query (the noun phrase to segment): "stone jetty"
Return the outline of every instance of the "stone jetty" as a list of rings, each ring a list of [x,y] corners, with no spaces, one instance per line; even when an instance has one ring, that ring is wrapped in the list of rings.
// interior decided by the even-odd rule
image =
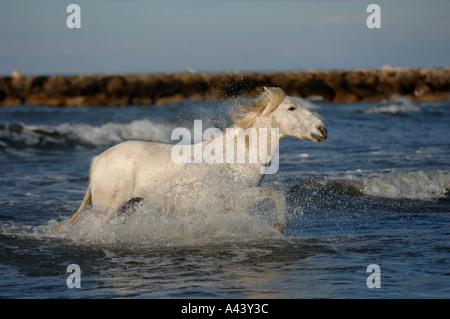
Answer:
[[[203,100],[207,101],[232,98],[240,96],[250,96],[260,93],[262,86],[276,86],[282,88],[287,94],[300,96],[305,98],[336,102],[353,102],[358,101],[369,102],[385,100],[399,95],[409,97],[412,101],[450,100],[450,67],[440,68],[395,68],[385,66],[379,69],[356,69],[329,71],[315,70],[281,72],[193,72],[158,74],[104,74],[52,75],[24,76],[20,71],[14,71],[10,76],[0,77],[0,106],[24,104],[33,104],[53,106],[80,106],[101,105],[106,106],[129,105],[159,105],[176,102],[185,99]]]

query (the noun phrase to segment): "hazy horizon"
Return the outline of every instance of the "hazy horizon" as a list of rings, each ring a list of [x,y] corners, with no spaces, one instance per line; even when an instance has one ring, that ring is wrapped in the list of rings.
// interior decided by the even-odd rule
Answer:
[[[2,3],[0,13],[0,75],[10,75],[16,68],[26,75],[41,74],[115,73],[154,73],[181,72],[192,69],[201,72],[244,71],[262,72],[316,69],[321,70],[334,70],[356,68],[378,68],[384,65],[395,67],[444,67],[450,65],[450,2],[441,0],[426,1],[387,1],[365,2],[353,0],[339,1],[324,0],[318,1],[306,0],[260,1],[252,0],[220,2],[216,0],[175,1],[107,0],[91,1],[42,1],[20,0]],[[66,9],[70,3],[77,3],[81,9],[81,29],[69,29],[66,24],[67,14]],[[377,3],[381,9],[381,29],[369,29],[365,23],[369,14],[365,10],[370,3]]]

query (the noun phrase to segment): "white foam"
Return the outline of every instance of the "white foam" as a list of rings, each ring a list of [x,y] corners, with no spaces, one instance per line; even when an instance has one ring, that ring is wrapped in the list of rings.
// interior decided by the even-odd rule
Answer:
[[[94,127],[86,124],[70,125],[64,125],[57,127],[57,129],[63,131],[67,128],[67,132],[75,134],[78,140],[81,144],[104,145],[108,145],[126,140],[134,140],[136,139],[150,141],[168,141],[168,131],[167,127],[153,123],[147,120],[137,120],[126,124],[110,123],[105,124],[99,127]]]
[[[16,123],[8,125],[4,125],[0,131],[0,137],[1,137],[30,146],[44,145],[50,143],[60,144],[67,143],[78,144],[92,146],[105,146],[115,144],[127,140],[138,140],[168,142],[172,128],[162,124],[156,124],[144,119],[145,120],[137,120],[127,123],[108,123],[98,126],[94,126],[86,124],[74,124],[64,123],[56,126],[46,125],[26,125],[22,123]]]
[[[386,102],[364,111],[364,113],[370,114],[375,113],[392,113],[390,114],[416,113],[421,111],[420,107],[412,103],[410,99],[406,97],[395,97],[393,101]]]
[[[447,198],[450,187],[450,171],[398,171],[394,172],[379,174],[381,173],[372,174],[366,177],[351,177],[350,181],[357,181],[356,185],[364,195],[395,199],[403,199],[422,200],[426,201]]]

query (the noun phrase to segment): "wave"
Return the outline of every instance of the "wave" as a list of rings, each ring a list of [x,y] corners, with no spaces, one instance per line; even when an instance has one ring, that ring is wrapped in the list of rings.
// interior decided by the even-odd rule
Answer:
[[[350,175],[343,178],[334,179],[321,182],[328,186],[332,185],[335,190],[339,190],[348,195],[354,195],[356,194],[368,196],[392,199],[404,199],[426,201],[434,201],[448,198],[450,186],[450,171],[396,171],[398,172],[378,173],[372,173],[366,176],[360,176]]]
[[[74,124],[64,123],[56,126],[46,125],[27,125],[20,122],[0,125],[0,147],[43,147],[67,145],[72,146],[80,145],[87,146],[107,146],[127,140],[131,140],[135,139],[140,140],[166,142],[170,141],[170,134],[171,128],[166,125],[153,123],[148,120],[136,120],[129,123],[107,123],[99,126],[95,126],[87,124]]]
[[[450,171],[420,171],[404,172],[403,171],[379,175],[378,174],[367,177],[361,180],[362,186],[361,190],[365,195],[381,197],[393,199],[407,199],[428,201],[447,198],[450,187]]]
[[[420,107],[412,103],[410,99],[406,97],[396,97],[393,101],[385,102],[362,112],[368,114],[379,113],[402,114],[412,113],[416,113],[421,111]]]

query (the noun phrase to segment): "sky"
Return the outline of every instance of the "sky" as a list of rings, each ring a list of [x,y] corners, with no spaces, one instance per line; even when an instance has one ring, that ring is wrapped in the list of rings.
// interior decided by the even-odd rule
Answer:
[[[212,71],[282,71],[318,69],[378,68],[386,64],[395,67],[439,67],[450,66],[450,0],[367,0],[180,0],[0,0],[0,75],[9,75],[16,69],[27,75],[76,74],[147,73],[183,72],[187,70]],[[66,10],[71,2],[80,6],[81,28],[68,28],[66,22],[70,14]],[[379,4],[381,28],[368,28],[366,21],[370,14],[365,11],[370,3]]]

